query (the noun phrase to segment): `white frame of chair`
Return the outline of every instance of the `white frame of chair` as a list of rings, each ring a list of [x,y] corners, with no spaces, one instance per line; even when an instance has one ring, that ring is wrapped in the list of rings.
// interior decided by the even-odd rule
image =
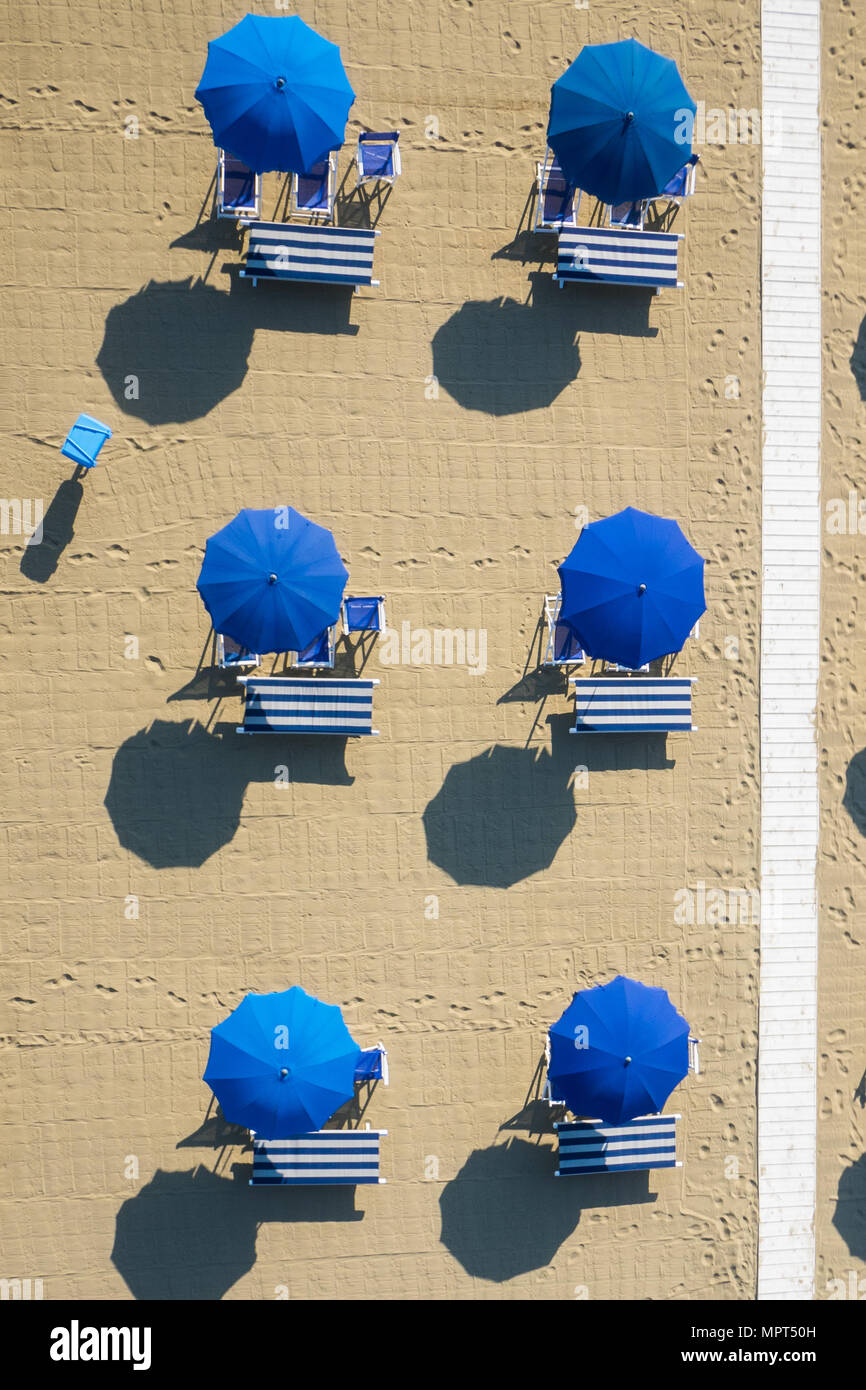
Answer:
[[[376,635],[382,634],[386,629],[385,605],[384,596],[362,595],[350,595],[343,598],[341,605],[341,622],[343,635],[348,637],[351,633]],[[378,601],[379,629],[349,628],[346,613],[346,605],[349,600],[366,599],[374,599]]]
[[[696,1075],[700,1075],[700,1062],[699,1051],[700,1039],[689,1034],[688,1040],[689,1050],[689,1070]]]
[[[335,660],[335,625],[331,624],[326,630],[328,644],[329,662],[306,660],[300,661],[300,653],[296,651],[292,652],[292,669],[303,670],[330,670],[334,668]]]
[[[327,197],[327,210],[302,208],[298,206],[298,177],[309,177],[309,175],[292,174],[290,201],[290,215],[315,223],[319,221],[329,225],[334,223],[337,180],[337,151],[333,150],[328,153],[328,170],[325,182]]]
[[[556,668],[568,666],[583,665],[586,660],[586,654],[581,647],[582,654],[581,658],[569,658],[562,660],[557,660],[555,654],[556,628],[558,624],[561,607],[562,595],[561,593],[552,595],[544,594],[544,614],[547,624],[547,639],[541,663],[542,667],[549,668]]]
[[[254,178],[254,190],[255,204],[254,208],[245,208],[227,209],[224,202],[225,158],[227,152],[221,148],[219,154],[217,180],[217,219],[233,220],[238,221],[243,218],[253,217],[253,221],[261,218],[262,201],[262,182],[261,175],[251,170]]]
[[[247,657],[236,661],[227,662],[225,658],[225,635],[218,632],[216,636],[216,655],[218,668],[224,670],[258,668],[261,663],[260,655],[255,653],[248,653]]]
[[[632,199],[616,206],[637,206],[640,210],[640,222],[638,226],[632,223],[617,221],[613,219],[614,205],[607,204],[608,226],[616,229],[643,232],[650,200],[644,199]]]
[[[393,174],[376,173],[362,174],[360,154],[363,143],[372,143],[372,141],[366,142],[361,138],[365,135],[380,135],[380,132],[361,132],[358,138],[355,157],[356,161],[357,179],[356,188],[372,182],[386,182],[392,186],[402,172],[402,168],[399,144],[399,132],[396,133],[396,138],[392,140],[380,140],[382,144],[389,143],[392,147],[392,160]]]
[[[696,184],[697,168],[700,161],[700,155],[697,160],[689,165],[689,171],[687,175],[685,187],[682,194],[676,195],[660,194],[656,196],[660,199],[664,198],[668,203],[679,207],[685,199],[694,195]]]
[[[546,222],[543,215],[544,205],[544,192],[548,173],[556,157],[552,150],[548,147],[544,160],[536,163],[536,204],[533,231],[557,231],[563,227],[578,227],[578,215],[582,194],[581,188],[575,188],[571,217]]]

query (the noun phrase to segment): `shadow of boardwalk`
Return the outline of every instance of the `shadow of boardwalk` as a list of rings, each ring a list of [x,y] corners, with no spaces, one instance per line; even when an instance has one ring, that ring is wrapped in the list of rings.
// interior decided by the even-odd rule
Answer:
[[[345,739],[305,737],[241,737],[234,734],[234,725],[225,726],[225,734],[210,732],[195,720],[176,722],[159,719],[124,742],[115,755],[104,802],[121,845],[155,868],[198,867],[232,840],[239,826],[245,792],[251,782],[273,782],[278,767],[287,767],[289,783],[309,782],[324,785],[351,785],[352,779],[345,767]]]
[[[83,486],[76,476],[61,483],[42,520],[42,538],[37,542],[26,545],[20,563],[20,571],[27,578],[36,583],[46,583],[56,571],[61,555],[73,538],[75,521],[83,496]]]
[[[122,1204],[118,1212],[111,1260],[137,1300],[218,1300],[255,1265],[257,1229],[264,1222],[322,1223],[363,1220],[363,1211],[355,1211],[353,1187],[321,1189],[300,1188],[252,1189],[248,1185],[252,1164],[236,1164],[233,1178],[220,1176],[203,1167],[181,1172],[156,1171],[148,1184]],[[291,1261],[292,1250],[289,1238],[286,1258]]]

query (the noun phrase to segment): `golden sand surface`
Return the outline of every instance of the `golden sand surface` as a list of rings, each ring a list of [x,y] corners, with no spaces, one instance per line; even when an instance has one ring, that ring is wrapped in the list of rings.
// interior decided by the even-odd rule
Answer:
[[[2,1000],[4,1275],[43,1279],[46,1298],[213,1298],[748,1299],[755,1293],[755,1084],[759,929],[736,893],[757,886],[759,843],[757,684],[760,535],[759,146],[744,142],[703,147],[697,196],[681,211],[683,290],[647,295],[552,285],[552,248],[519,233],[546,127],[549,87],[583,45],[632,35],[676,59],[691,93],[709,108],[760,108],[759,6],[755,3],[612,4],[301,0],[296,11],[340,46],[357,97],[339,167],[343,179],[359,128],[399,128],[404,170],[378,221],[377,288],[356,294],[239,281],[240,240],[208,217],[216,152],[195,92],[208,41],[242,16],[245,5],[98,1],[88,6],[11,6],[4,17],[12,68],[2,100],[4,290],[3,496],[45,500],[43,544],[1,535],[3,603],[0,690],[4,990]],[[355,593],[384,593],[391,626],[486,632],[486,664],[387,664],[373,651],[378,738],[324,746],[237,738],[241,700],[200,664],[209,624],[194,586],[207,537],[243,508],[290,504],[335,532]],[[656,740],[572,738],[566,688],[525,677],[542,603],[581,523],[631,504],[678,519],[706,562],[708,610],[677,671],[695,677],[695,733]],[[295,985],[340,1005],[354,1037],[388,1047],[392,1085],[376,1089],[364,1118],[383,1129],[384,1187],[322,1192],[250,1190],[250,1149],[214,1119],[202,1080],[210,1031],[246,994]],[[666,989],[702,1041],[702,1073],[677,1089],[682,1169],[558,1183],[549,1121],[531,1101],[546,1030],[577,989],[621,972]],[[851,982],[833,970],[824,983],[828,1132],[852,1156],[851,1124],[836,1107],[840,1047],[854,1046]],[[58,447],[80,409],[108,422],[115,434],[77,492]],[[843,933],[861,936],[843,879],[831,878],[840,963],[852,960]],[[699,885],[728,894],[731,922],[702,910]],[[837,334],[853,334],[863,305],[848,291]],[[861,195],[855,153],[832,157]],[[824,1222],[827,1271],[845,1263]],[[277,178],[266,177],[265,215],[277,204]],[[682,921],[686,889],[698,920]]]
[[[861,7],[837,0],[823,8],[822,50],[824,201],[823,224],[823,423],[822,466],[825,527],[822,578],[822,671],[818,716],[821,775],[821,848],[819,858],[819,902],[821,929],[819,961],[818,1207],[816,1212],[817,1298],[866,1298],[866,967],[866,869],[863,837],[866,832],[866,759],[860,704],[864,675],[862,630],[866,496],[862,472],[866,426],[866,257],[862,232],[866,190],[863,70],[866,63],[866,21]]]

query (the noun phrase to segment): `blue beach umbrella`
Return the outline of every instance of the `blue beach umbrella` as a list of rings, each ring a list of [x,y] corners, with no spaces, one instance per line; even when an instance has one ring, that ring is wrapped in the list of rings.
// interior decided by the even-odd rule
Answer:
[[[610,517],[584,526],[576,544],[559,569],[562,586],[560,621],[568,624],[577,635],[585,651],[592,656],[635,669],[658,658],[679,651],[706,607],[703,584],[704,561],[688,542],[677,522],[629,507]]]
[[[317,1130],[354,1095],[354,1073],[361,1051],[348,1032],[339,1007],[327,1005],[296,986],[286,991],[262,995],[248,994],[227,1019],[212,1029],[209,1057],[203,1079],[210,1085],[228,1121],[253,1129],[260,1138],[276,1139]]]
[[[234,639],[240,646],[257,653],[301,651],[337,620],[348,573],[341,560],[332,533],[304,517],[290,506],[263,510],[244,509],[230,523],[208,539],[197,586],[216,631]]]
[[[609,1124],[621,1123],[637,1116],[660,1111],[669,1095],[687,1074],[689,1063],[689,1026],[674,1007],[666,991],[619,976],[608,984],[575,993],[571,1003],[549,1032],[550,1048],[549,1078],[555,1094],[563,1097],[574,1115],[600,1119]]]
[[[210,42],[204,71],[195,95],[201,103],[213,131],[214,143],[259,172],[276,171],[303,173],[311,169],[316,162],[343,143],[347,118],[355,97],[344,70],[338,46],[320,36],[297,17],[247,15],[223,36]]]
[[[676,64],[631,38],[617,43],[585,46],[564,74],[552,86],[547,138],[569,182],[611,205],[656,196],[672,176],[682,168],[692,154],[691,135],[696,107],[680,76]]]

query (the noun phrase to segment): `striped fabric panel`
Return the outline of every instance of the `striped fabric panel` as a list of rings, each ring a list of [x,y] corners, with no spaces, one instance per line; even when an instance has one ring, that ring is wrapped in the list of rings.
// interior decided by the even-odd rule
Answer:
[[[246,696],[243,727],[246,732],[271,733],[326,733],[352,735],[372,734],[373,698],[374,681],[368,680],[308,680],[292,678],[248,678],[245,684]]]
[[[276,278],[326,281],[336,283],[370,284],[372,280],[375,232],[362,229],[352,229],[293,226],[289,224],[254,222],[249,226],[249,243],[245,261],[246,275]]]
[[[648,233],[625,229],[589,227],[560,231],[558,243],[557,279],[598,280],[615,283],[677,286],[679,237],[672,233]]]
[[[687,678],[598,678],[571,678],[575,691],[575,730],[622,732],[692,730],[691,692],[692,680]]]
[[[676,1156],[676,1123],[679,1115],[639,1117],[616,1127],[591,1120],[556,1124],[559,1143],[559,1165],[557,1176],[564,1176],[615,1171],[629,1171],[678,1166]]]
[[[250,1185],[337,1185],[379,1183],[380,1137],[388,1131],[334,1131],[316,1132],[291,1139],[269,1140],[254,1139],[253,1174]]]

